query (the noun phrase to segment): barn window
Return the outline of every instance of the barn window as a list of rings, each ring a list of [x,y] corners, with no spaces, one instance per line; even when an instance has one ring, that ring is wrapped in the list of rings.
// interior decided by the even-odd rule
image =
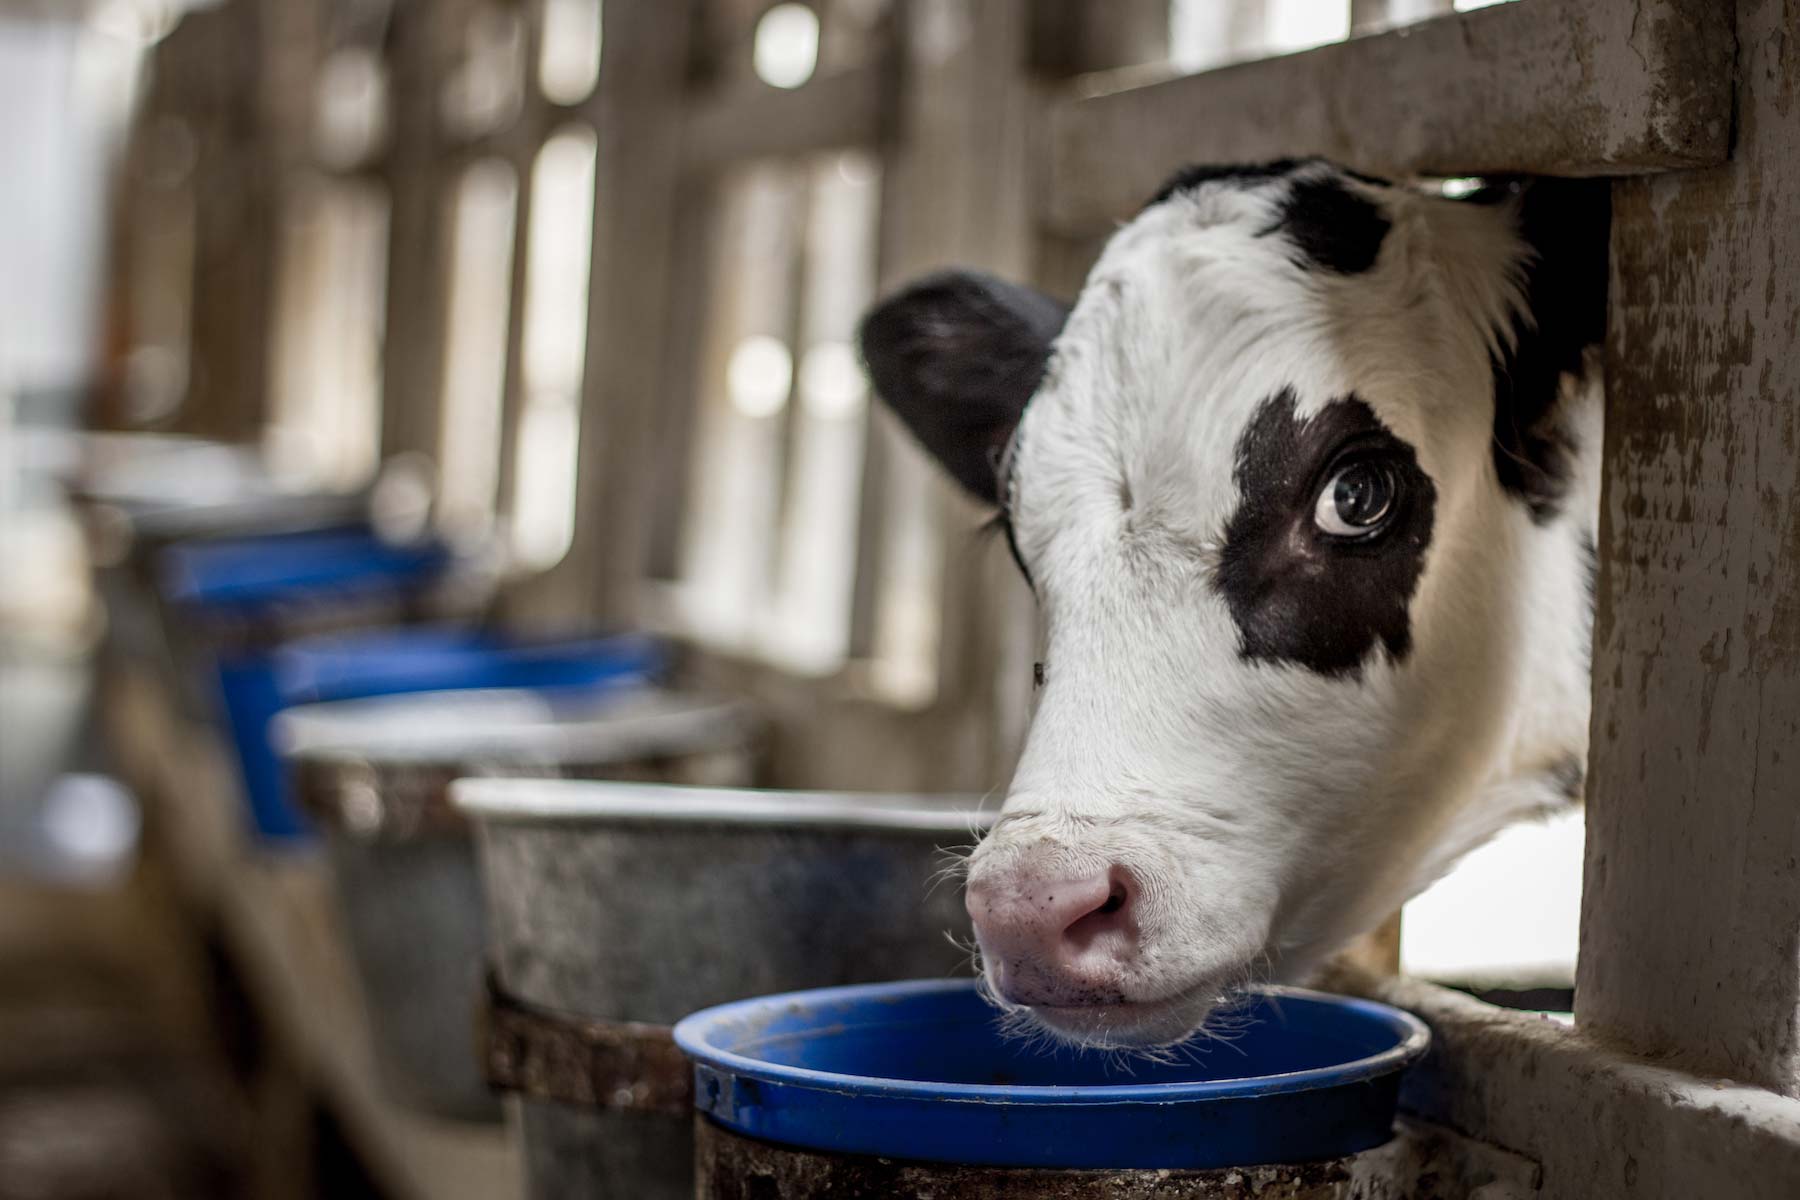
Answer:
[[[580,427],[579,392],[586,350],[590,247],[596,147],[592,128],[572,124],[546,141],[534,167],[523,315],[522,402],[511,503],[513,550],[524,567],[541,570],[559,560],[570,545],[575,521],[575,453]]]
[[[819,46],[819,18],[811,8],[802,3],[780,3],[769,9],[758,21],[753,39],[753,61],[756,75],[766,83],[780,88],[797,88],[811,78],[818,60]]]
[[[538,80],[541,93],[551,103],[565,106],[577,104],[591,94],[598,79],[602,41],[602,0],[544,0]]]
[[[1245,3],[1218,3],[1214,0],[1172,0],[1170,16],[1170,58],[1183,70],[1193,71],[1233,61],[1295,51],[1344,39],[1351,31],[1351,0],[1251,0]]]
[[[677,594],[683,615],[701,637],[804,674],[826,674],[843,666],[848,649],[866,407],[862,377],[852,344],[855,319],[872,297],[879,175],[868,155],[844,151],[797,164],[753,164],[738,171],[723,184],[714,290],[703,344],[697,433]]]
[[[351,44],[327,56],[320,65],[313,136],[319,162],[328,169],[346,170],[366,162],[378,149],[387,131],[387,72],[376,51],[370,47]]]
[[[510,291],[510,273],[518,179],[508,163],[491,158],[467,167],[457,182],[453,214],[439,465],[439,500],[444,528],[463,537],[480,537],[488,531],[493,520],[499,471],[498,448]]]
[[[380,355],[383,320],[388,209],[385,191],[367,180],[315,178],[289,192],[280,230],[271,379],[271,412],[266,437],[271,453],[285,467],[329,486],[354,486],[374,474],[381,418]]]

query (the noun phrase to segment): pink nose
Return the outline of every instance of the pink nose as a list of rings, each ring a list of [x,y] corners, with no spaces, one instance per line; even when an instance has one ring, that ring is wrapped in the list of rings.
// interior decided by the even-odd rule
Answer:
[[[1019,870],[971,879],[965,898],[993,983],[1004,998],[1016,1004],[1061,1006],[1119,1003],[1119,976],[1136,943],[1130,878],[1123,869],[1117,867],[1089,875],[1055,877]]]

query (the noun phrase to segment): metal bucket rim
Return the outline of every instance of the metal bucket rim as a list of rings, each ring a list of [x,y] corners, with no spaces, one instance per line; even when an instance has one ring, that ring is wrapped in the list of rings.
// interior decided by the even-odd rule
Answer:
[[[1326,1003],[1373,1017],[1396,1031],[1395,1045],[1346,1062],[1284,1073],[1186,1082],[1067,1086],[951,1083],[854,1075],[772,1063],[715,1046],[706,1039],[717,1022],[765,1012],[778,1012],[797,1004],[853,1001],[864,998],[887,1000],[979,988],[979,979],[905,981],[811,989],[728,1002],[692,1013],[674,1025],[674,1041],[694,1063],[727,1074],[768,1083],[849,1094],[929,1100],[935,1103],[976,1103],[1023,1106],[1066,1105],[1168,1104],[1256,1097],[1338,1088],[1400,1072],[1423,1056],[1432,1042],[1430,1028],[1413,1013],[1378,1001],[1267,983],[1244,989],[1253,994]]]
[[[401,736],[377,732],[356,718],[378,710],[389,712],[414,707],[426,710],[452,696],[502,701],[514,696],[523,701],[539,694],[530,688],[446,690],[305,704],[286,709],[277,716],[272,736],[281,755],[293,762],[338,766],[449,766],[514,758],[523,761],[599,765],[649,756],[694,754],[741,743],[752,719],[749,707],[737,701],[650,688],[602,688],[593,705],[578,716],[549,713],[447,734],[440,728],[409,746]],[[639,699],[651,694],[667,706],[631,709],[633,694]]]
[[[975,836],[985,831],[998,816],[998,809],[982,809],[980,796],[722,788],[606,781],[483,778],[458,780],[451,788],[452,803],[469,818],[487,824],[549,823],[600,826],[640,825],[860,831]]]

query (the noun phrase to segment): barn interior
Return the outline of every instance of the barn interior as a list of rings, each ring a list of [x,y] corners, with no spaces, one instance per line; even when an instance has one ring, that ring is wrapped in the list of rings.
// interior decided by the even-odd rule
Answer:
[[[688,1063],[639,1031],[520,999],[544,950],[495,942],[500,924],[604,942],[580,907],[616,878],[654,889],[637,921],[706,960],[758,953],[723,850],[695,849],[670,873],[564,836],[567,863],[498,817],[517,775],[532,831],[564,800],[544,780],[948,798],[996,813],[1032,722],[1040,614],[1005,539],[873,394],[856,343],[862,314],[908,279],[956,265],[1074,297],[1109,236],[1180,165],[1316,156],[1447,195],[1530,175],[1611,180],[1605,448],[1596,554],[1592,742],[1582,803],[1502,831],[1344,953],[1326,984],[1419,1014],[1433,1047],[1404,1085],[1394,1140],[1324,1161],[1189,1170],[1127,1160],[1090,1170],[775,1163],[758,1143],[642,1139],[632,1155],[681,1159],[679,1195],[1779,1197],[1800,1194],[1800,273],[1800,13],[1774,0],[0,0],[0,711],[0,1200],[457,1200],[665,1194],[591,1145],[693,1108]],[[606,1131],[522,1124],[534,1104],[625,1122]],[[966,948],[910,974],[970,974]],[[918,901],[961,919],[957,886]],[[929,850],[967,850],[971,816]],[[821,871],[899,870],[879,855]]]

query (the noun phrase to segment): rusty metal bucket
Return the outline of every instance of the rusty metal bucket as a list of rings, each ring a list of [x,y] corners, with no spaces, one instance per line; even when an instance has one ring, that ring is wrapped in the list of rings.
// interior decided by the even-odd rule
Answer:
[[[480,885],[470,831],[446,798],[452,781],[467,776],[607,778],[732,785],[753,779],[759,739],[755,721],[741,704],[636,687],[582,699],[525,691],[440,692],[302,706],[282,714],[276,734],[293,769],[300,800],[324,832],[339,905],[364,994],[379,1077],[395,1100],[436,1115],[472,1120],[498,1121],[501,1109],[483,1077],[477,1039],[485,932]]]
[[[968,935],[959,885],[943,876],[950,850],[973,843],[990,819],[972,798],[769,792],[590,783],[483,780],[458,783],[454,801],[477,825],[488,903],[494,995],[488,1054],[490,1079],[518,1094],[530,1194],[536,1200],[597,1197],[667,1200],[694,1195],[691,1073],[670,1040],[669,1025],[687,1013],[723,1001],[810,986],[956,974],[967,969],[967,952],[952,939]]]

